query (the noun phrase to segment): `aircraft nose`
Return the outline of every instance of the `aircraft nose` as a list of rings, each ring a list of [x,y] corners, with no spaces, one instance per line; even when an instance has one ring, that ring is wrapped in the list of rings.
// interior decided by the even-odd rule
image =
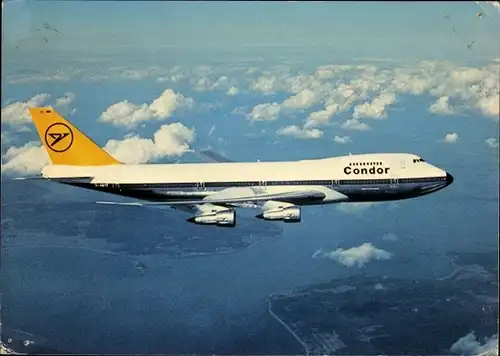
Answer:
[[[454,177],[450,174],[448,172],[446,175],[446,181],[449,186],[454,180]]]

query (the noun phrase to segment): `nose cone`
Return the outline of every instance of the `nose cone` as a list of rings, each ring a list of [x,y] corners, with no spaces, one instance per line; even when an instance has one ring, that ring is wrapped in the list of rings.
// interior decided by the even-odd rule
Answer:
[[[454,180],[454,177],[450,174],[448,172],[446,175],[446,181],[449,186]]]

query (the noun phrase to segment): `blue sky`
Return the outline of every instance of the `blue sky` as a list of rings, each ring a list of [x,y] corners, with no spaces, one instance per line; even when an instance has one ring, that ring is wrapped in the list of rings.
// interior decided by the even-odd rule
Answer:
[[[22,0],[4,5],[4,38],[8,44],[28,36],[34,29],[42,27],[45,21],[62,32],[65,36],[55,37],[51,46],[74,50],[87,50],[131,46],[136,50],[177,46],[185,48],[243,48],[249,46],[326,46],[341,50],[358,52],[362,50],[376,56],[398,56],[439,55],[444,45],[455,54],[464,45],[463,41],[475,39],[477,48],[489,55],[499,53],[494,33],[500,28],[500,15],[491,4],[488,17],[478,19],[475,12],[482,11],[480,6],[473,2],[127,2],[29,1]],[[39,47],[45,44],[39,39],[32,39],[30,46]],[[453,35],[452,27],[456,27],[457,35]],[[449,20],[443,19],[448,14]]]

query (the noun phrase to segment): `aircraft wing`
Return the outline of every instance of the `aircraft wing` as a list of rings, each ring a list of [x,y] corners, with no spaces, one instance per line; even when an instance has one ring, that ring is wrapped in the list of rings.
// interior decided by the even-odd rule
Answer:
[[[195,153],[203,158],[208,158],[209,160],[221,163],[225,163],[236,162],[215,152],[209,148],[198,151],[195,151]]]
[[[103,204],[137,206],[159,206],[163,205],[172,206],[179,206],[200,205],[209,203],[212,204],[225,204],[261,202],[269,200],[293,203],[300,203],[300,201],[322,200],[327,196],[322,192],[311,190],[309,191],[300,191],[269,194],[263,194],[243,196],[231,196],[229,193],[224,196],[217,194],[213,196],[209,196],[200,200],[189,200],[157,202],[111,202],[99,201],[96,203]],[[339,193],[339,201],[343,201],[347,198],[344,195]]]

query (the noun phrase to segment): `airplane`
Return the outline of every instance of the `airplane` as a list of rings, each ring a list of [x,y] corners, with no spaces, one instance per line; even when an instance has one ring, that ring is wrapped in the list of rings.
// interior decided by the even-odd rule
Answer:
[[[191,223],[233,228],[236,224],[236,208],[254,208],[260,210],[255,218],[292,223],[301,222],[301,206],[342,203],[391,201],[419,197],[438,191],[451,184],[454,179],[452,175],[442,169],[428,163],[418,155],[403,153],[373,153],[293,161],[271,162],[235,162],[224,159],[211,163],[147,164],[128,165],[118,161],[50,107],[34,107],[29,109],[34,124],[52,163],[44,167],[37,179],[44,179],[76,187],[85,188],[138,200],[129,202],[111,201],[100,201],[95,203],[126,206],[164,206],[188,212],[193,216],[186,220]]]

